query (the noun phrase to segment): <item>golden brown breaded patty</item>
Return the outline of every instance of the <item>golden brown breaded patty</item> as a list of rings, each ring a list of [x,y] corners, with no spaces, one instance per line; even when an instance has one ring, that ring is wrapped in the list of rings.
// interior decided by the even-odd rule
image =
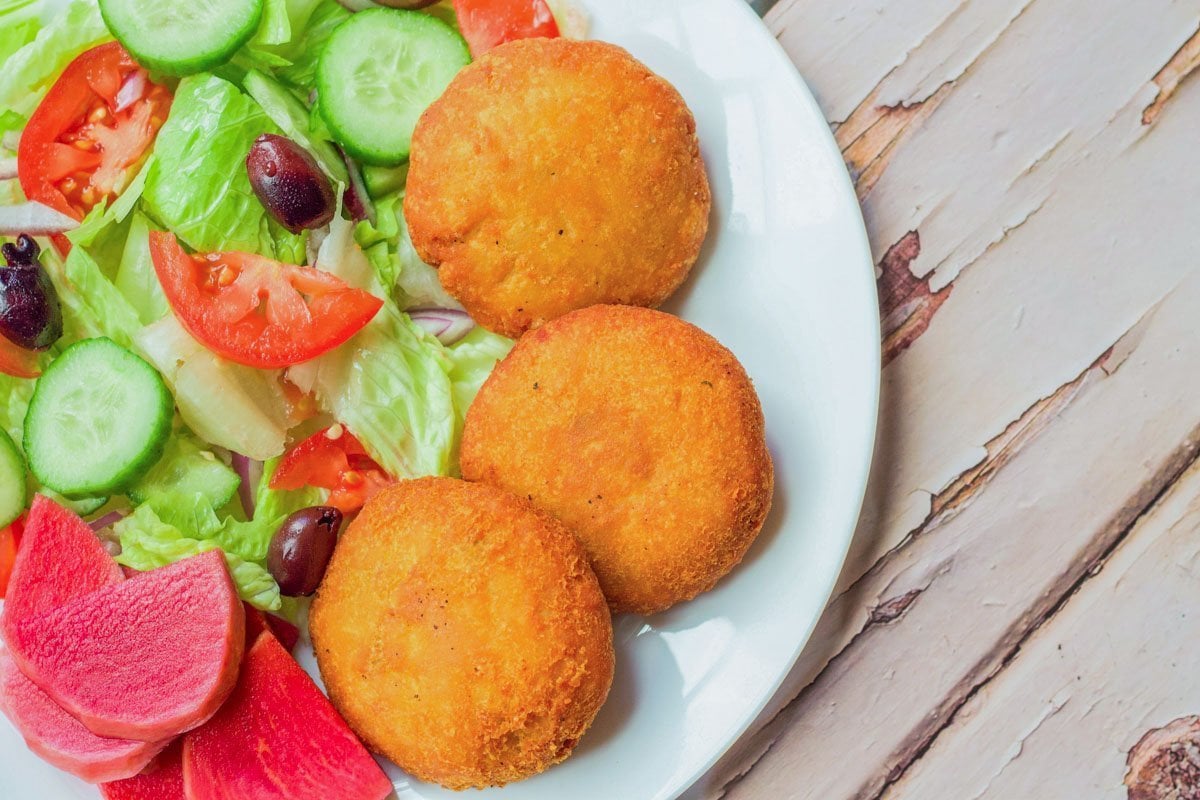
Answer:
[[[598,583],[577,540],[562,524],[501,490],[443,477],[404,482],[376,496],[344,534],[310,612],[310,628],[320,671],[335,705],[367,745],[419,778],[455,789],[501,785],[532,776],[568,757],[606,699],[614,672],[612,622]]]
[[[404,209],[413,242],[422,259],[437,267],[444,287],[486,328],[512,337],[576,309],[605,302],[657,307],[682,284],[698,257],[707,232],[712,197],[699,148],[694,117],[675,88],[618,47],[603,42],[562,39],[530,39],[504,44],[463,70],[421,119],[414,134]]]
[[[601,306],[575,312],[526,335],[489,378],[468,414],[462,450],[463,477],[508,489],[558,517],[581,537],[613,610],[650,614],[709,590],[741,561],[763,526],[771,504],[774,482],[773,466],[764,438],[764,420],[758,397],[744,369],[729,351],[697,327],[661,312],[629,307]]]

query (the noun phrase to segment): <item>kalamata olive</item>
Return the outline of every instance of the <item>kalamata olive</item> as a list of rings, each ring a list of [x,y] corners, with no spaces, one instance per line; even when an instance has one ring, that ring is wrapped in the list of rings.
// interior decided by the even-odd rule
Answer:
[[[316,591],[325,573],[337,542],[337,536],[343,520],[340,510],[330,507],[313,507],[296,512],[286,519],[271,541],[267,561],[268,569],[279,585],[282,595],[293,597],[310,596]]]
[[[335,212],[336,199],[331,183],[311,155],[290,139],[272,134],[264,134],[257,139],[246,160],[247,171],[253,190],[269,213],[286,228],[294,233],[322,227],[331,221]]]
[[[22,234],[15,244],[6,244],[0,249],[7,263],[7,267],[0,267],[0,334],[20,347],[33,350],[45,350],[63,335],[63,322],[60,302],[54,286],[38,259],[40,249],[32,237]]]

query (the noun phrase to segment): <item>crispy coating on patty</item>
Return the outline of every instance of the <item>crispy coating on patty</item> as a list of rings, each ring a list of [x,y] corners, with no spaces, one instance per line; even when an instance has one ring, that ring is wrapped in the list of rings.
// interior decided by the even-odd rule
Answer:
[[[526,335],[490,377],[468,414],[462,452],[462,470],[466,479],[499,486],[529,499],[567,524],[583,542],[613,610],[653,614],[710,589],[740,562],[763,526],[771,504],[774,476],[759,399],[744,369],[729,351],[697,327],[661,312],[631,307],[601,306],[575,312]]]
[[[366,744],[417,777],[455,789],[501,785],[532,776],[568,757],[608,695],[614,671],[613,633],[607,605],[579,542],[561,523],[502,490],[445,478],[431,478],[401,483],[374,498],[344,534],[310,612],[310,628],[320,671],[335,705]]]
[[[438,268],[442,284],[486,328],[513,337],[571,311],[603,302],[658,307],[682,284],[697,259],[706,235],[712,201],[692,114],[676,89],[620,48],[603,42],[562,39],[527,39],[502,45],[462,71],[420,120],[414,135],[404,208],[412,239],[420,258]]]

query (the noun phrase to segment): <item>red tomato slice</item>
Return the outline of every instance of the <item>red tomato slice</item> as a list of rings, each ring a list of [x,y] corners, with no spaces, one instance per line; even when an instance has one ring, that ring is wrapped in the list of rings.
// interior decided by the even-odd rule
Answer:
[[[0,334],[0,372],[14,377],[26,379],[39,377],[40,372],[38,368],[38,353],[20,347]]]
[[[371,497],[394,482],[378,464],[372,460],[358,440],[341,426],[337,425],[318,433],[297,445],[284,457],[272,478],[270,488],[277,490],[296,490],[308,486],[330,490],[329,504],[348,515],[359,511]]]
[[[514,40],[528,38],[557,38],[561,34],[552,12],[546,0],[454,0],[453,4],[461,31],[468,44],[473,57],[478,58],[496,46]]]
[[[19,544],[21,528],[21,522],[19,520],[8,527],[0,531],[0,600],[5,597],[15,561]]]
[[[346,342],[372,320],[384,302],[365,291],[352,288],[336,277],[321,270],[284,264],[256,255],[232,252],[190,256],[171,233],[151,232],[150,248],[157,275],[172,309],[182,325],[208,349],[232,361],[257,368],[276,369],[308,361]]]
[[[136,174],[168,115],[173,97],[168,89],[149,80],[148,75],[117,42],[113,42],[88,50],[71,62],[33,114],[22,135],[18,153],[18,170],[21,187],[28,199],[39,202],[80,220],[97,204],[115,198]],[[61,251],[67,241],[60,236],[54,238]]]

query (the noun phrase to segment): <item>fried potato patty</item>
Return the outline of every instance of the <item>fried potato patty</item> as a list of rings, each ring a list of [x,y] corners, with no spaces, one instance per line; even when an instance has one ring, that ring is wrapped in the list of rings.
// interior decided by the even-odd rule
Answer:
[[[607,697],[615,665],[610,614],[596,579],[576,538],[559,522],[504,491],[445,478],[430,478],[398,484],[374,498],[343,536],[310,612],[310,628],[320,671],[335,705],[366,744],[417,777],[455,789],[501,785],[531,776],[568,757]]]
[[[763,413],[752,383],[735,357],[712,337],[692,325],[661,312],[631,307],[599,306],[573,313],[526,335],[489,378],[468,414],[462,450],[462,470],[466,479],[498,486],[525,497],[562,520],[581,538],[613,610],[652,614],[709,590],[741,561],[763,526],[771,504],[774,482],[773,465],[765,442]]]
[[[414,134],[404,209],[413,242],[421,259],[439,268],[441,283],[484,327],[512,337],[576,309],[606,302],[657,307],[682,284],[698,257],[708,228],[712,197],[699,148],[694,117],[677,90],[616,45],[566,39],[528,39],[502,45],[462,71],[421,119]]]

